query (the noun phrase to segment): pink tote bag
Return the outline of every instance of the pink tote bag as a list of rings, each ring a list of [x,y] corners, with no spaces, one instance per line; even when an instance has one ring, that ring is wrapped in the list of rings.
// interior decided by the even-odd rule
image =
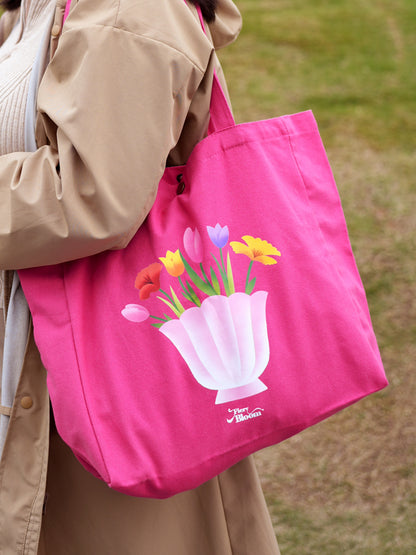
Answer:
[[[114,489],[131,495],[163,498],[199,485],[255,451],[280,442],[387,385],[360,277],[355,263],[337,190],[313,115],[310,111],[236,126],[216,77],[212,93],[210,134],[196,146],[185,166],[166,168],[153,209],[127,248],[57,265],[18,272],[33,316],[35,338],[48,374],[48,385],[58,432],[84,466]]]

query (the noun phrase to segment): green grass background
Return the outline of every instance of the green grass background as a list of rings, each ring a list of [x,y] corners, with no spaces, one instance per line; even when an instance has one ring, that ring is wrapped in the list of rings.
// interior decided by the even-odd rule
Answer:
[[[339,189],[354,251],[367,294],[374,326],[390,384],[389,388],[362,401],[324,422],[279,445],[265,450],[256,456],[273,522],[283,555],[296,554],[385,554],[400,555],[416,553],[416,487],[415,408],[416,308],[415,304],[416,168],[416,0],[236,0],[244,19],[243,30],[237,42],[219,54],[226,74],[237,122],[266,118],[312,108],[318,122]]]

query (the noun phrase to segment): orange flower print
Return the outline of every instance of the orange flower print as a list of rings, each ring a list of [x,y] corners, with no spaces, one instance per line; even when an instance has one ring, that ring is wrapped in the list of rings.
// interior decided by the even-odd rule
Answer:
[[[139,289],[140,292],[139,297],[142,300],[149,298],[150,294],[159,290],[160,288],[160,275],[162,268],[162,264],[156,262],[151,264],[145,268],[140,271],[137,275],[135,281],[135,288]]]

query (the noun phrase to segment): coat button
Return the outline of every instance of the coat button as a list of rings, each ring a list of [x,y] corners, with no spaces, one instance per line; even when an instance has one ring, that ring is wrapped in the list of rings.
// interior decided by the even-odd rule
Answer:
[[[51,35],[54,37],[56,37],[60,34],[61,28],[58,24],[54,24],[51,31]]]
[[[22,408],[26,409],[30,409],[33,405],[33,401],[31,397],[29,396],[23,396],[21,400],[21,404]]]

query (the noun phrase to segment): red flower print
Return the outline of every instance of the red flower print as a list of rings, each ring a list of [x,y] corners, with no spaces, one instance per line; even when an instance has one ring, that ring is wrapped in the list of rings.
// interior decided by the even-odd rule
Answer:
[[[159,290],[160,286],[160,274],[163,267],[161,263],[152,263],[147,267],[141,270],[137,275],[135,281],[135,288],[140,290],[139,298],[142,300],[149,298],[150,294]]]

